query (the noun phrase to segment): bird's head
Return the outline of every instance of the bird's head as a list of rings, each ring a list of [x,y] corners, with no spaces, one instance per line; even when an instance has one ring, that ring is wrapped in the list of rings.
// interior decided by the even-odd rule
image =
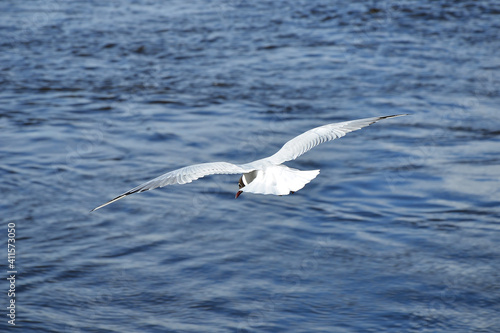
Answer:
[[[241,189],[248,185],[249,184],[257,177],[258,171],[259,170],[253,170],[253,171],[243,174],[240,178],[238,184],[240,189],[236,194],[235,198],[238,198],[243,192]]]
[[[241,188],[245,187],[245,185],[243,179],[243,175],[242,175],[239,180],[238,183],[239,189],[241,189],[236,193],[235,198],[237,198],[244,192],[240,190],[243,189]]]

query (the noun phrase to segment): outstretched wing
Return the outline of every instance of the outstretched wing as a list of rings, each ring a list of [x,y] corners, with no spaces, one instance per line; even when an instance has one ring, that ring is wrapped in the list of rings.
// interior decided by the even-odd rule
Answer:
[[[160,176],[138,186],[93,209],[92,212],[114,202],[134,193],[138,193],[165,186],[175,184],[185,184],[208,175],[217,174],[238,174],[252,171],[231,163],[223,162],[216,162],[212,163],[206,163],[189,166],[166,173]]]
[[[342,137],[348,133],[370,125],[380,120],[399,116],[403,116],[406,114],[402,114],[398,115],[394,115],[368,118],[329,124],[312,129],[296,137],[284,144],[282,148],[278,152],[271,156],[262,160],[262,162],[267,162],[276,165],[295,159],[321,143],[333,140]]]

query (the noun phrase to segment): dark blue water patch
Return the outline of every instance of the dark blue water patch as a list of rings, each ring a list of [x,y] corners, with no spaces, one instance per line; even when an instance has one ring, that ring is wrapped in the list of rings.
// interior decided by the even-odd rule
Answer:
[[[19,321],[24,331],[42,332],[203,331],[347,331],[433,331],[442,332],[497,331],[498,276],[497,173],[495,167],[496,120],[495,64],[498,5],[492,1],[416,4],[409,2],[370,4],[360,1],[338,4],[320,1],[185,3],[154,4],[141,1],[118,7],[113,4],[39,2],[4,6],[1,33],[3,43],[1,89],[2,162],[2,208],[16,225],[19,250]],[[289,165],[301,169],[322,169],[319,176],[295,195],[278,197],[247,194],[234,200],[239,175],[206,177],[188,185],[171,186],[148,193],[136,194],[89,215],[89,210],[132,187],[177,167],[214,160],[244,162],[274,153],[283,143],[304,131],[329,122],[396,113],[410,113],[414,116],[380,123],[312,151]]]

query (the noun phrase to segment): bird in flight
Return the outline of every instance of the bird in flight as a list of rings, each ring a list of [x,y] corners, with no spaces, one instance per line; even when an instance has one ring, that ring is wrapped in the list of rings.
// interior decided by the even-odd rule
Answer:
[[[339,138],[351,132],[370,125],[380,120],[407,115],[405,114],[375,117],[328,124],[314,128],[299,135],[284,144],[280,150],[271,156],[248,163],[239,165],[226,162],[217,162],[197,164],[181,168],[164,174],[132,189],[95,208],[91,212],[101,208],[134,193],[138,193],[173,184],[186,184],[208,175],[217,174],[242,174],[239,180],[239,189],[235,197],[237,198],[244,192],[263,194],[286,195],[293,193],[301,189],[318,175],[320,170],[314,170],[304,171],[287,167],[283,163],[297,158],[319,144]]]

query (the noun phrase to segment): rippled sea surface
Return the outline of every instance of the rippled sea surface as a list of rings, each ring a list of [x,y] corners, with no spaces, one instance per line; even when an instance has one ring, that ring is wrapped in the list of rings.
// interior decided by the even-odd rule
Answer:
[[[7,276],[7,223],[16,223],[16,327],[25,332],[500,332],[500,56],[500,4],[496,1],[328,1],[324,0],[116,1],[4,1],[0,3],[0,164],[2,276]],[[273,154],[287,140],[315,126],[352,119],[403,113],[411,116],[389,119],[318,147],[287,165],[304,170],[322,169],[318,177],[296,194],[282,197],[246,194],[234,200],[239,175],[210,176],[187,185],[173,186],[132,196],[90,214],[90,209],[147,180],[185,165],[214,161],[247,162]],[[7,332],[8,281],[2,279],[0,329]]]

